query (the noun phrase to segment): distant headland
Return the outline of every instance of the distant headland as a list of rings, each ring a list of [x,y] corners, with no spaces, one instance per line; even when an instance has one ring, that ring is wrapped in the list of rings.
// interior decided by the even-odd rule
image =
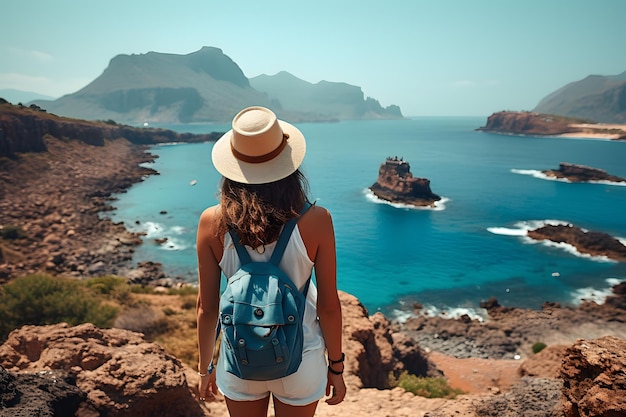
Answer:
[[[430,180],[426,178],[420,178],[414,177],[410,171],[410,166],[408,162],[397,157],[387,157],[385,162],[381,164],[377,181],[369,188],[378,198],[394,203],[406,204],[421,207],[433,207],[437,201],[441,200],[440,196],[432,192],[430,186]]]
[[[503,134],[537,136],[552,136],[578,138],[592,138],[616,140],[626,140],[626,125],[612,124],[600,124],[589,120],[532,112],[522,112],[502,111],[494,113],[488,117],[486,125],[475,130]]]

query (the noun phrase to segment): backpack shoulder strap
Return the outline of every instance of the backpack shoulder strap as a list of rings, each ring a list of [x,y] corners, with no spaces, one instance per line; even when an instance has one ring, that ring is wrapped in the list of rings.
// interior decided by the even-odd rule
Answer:
[[[238,255],[241,265],[244,265],[252,262],[251,258],[249,254],[245,248],[240,242],[240,238],[238,234],[233,230],[229,228],[229,233]]]
[[[307,202],[305,202],[305,205],[299,214],[299,216],[291,219],[286,223],[285,223],[271,257],[270,262],[277,266],[279,265],[294,228],[297,222],[302,215],[309,209],[311,205]]]

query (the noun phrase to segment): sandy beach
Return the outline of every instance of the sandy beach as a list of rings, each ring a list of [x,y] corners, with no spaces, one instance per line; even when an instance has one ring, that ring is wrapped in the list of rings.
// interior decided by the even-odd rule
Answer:
[[[600,139],[617,140],[626,136],[626,124],[572,124],[571,126],[582,130],[578,132],[573,132],[559,135],[555,135],[558,137],[569,138],[583,138]],[[607,132],[610,131],[614,131],[618,130],[621,132]]]

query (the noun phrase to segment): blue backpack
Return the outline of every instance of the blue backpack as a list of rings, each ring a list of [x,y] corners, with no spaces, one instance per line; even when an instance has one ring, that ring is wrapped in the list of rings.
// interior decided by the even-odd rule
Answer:
[[[243,379],[260,381],[278,379],[295,373],[301,364],[303,345],[303,320],[310,277],[301,293],[285,272],[279,268],[279,264],[298,218],[293,218],[285,224],[269,262],[253,262],[245,248],[241,245],[239,236],[233,230],[229,232],[242,265],[229,280],[220,300],[220,311],[219,324],[222,330],[222,342],[220,352],[224,357],[227,371]],[[309,208],[308,203],[301,215]]]

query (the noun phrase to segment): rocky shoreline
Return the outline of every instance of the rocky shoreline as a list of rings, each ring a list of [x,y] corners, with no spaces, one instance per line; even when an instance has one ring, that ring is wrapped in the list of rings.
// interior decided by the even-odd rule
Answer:
[[[438,417],[457,415],[474,416],[519,415],[506,413],[513,405],[518,411],[540,409],[535,415],[567,415],[547,413],[561,396],[562,384],[548,370],[558,369],[567,349],[581,340],[600,340],[608,336],[626,341],[626,284],[619,284],[604,304],[584,301],[579,307],[566,307],[547,302],[536,310],[501,307],[495,299],[481,303],[489,317],[484,323],[466,316],[456,319],[424,316],[416,304],[414,316],[405,322],[390,322],[379,313],[370,315],[355,297],[343,294],[347,377],[351,392],[346,403],[337,408],[320,405],[318,417],[355,414]],[[132,256],[135,246],[141,244],[141,236],[129,232],[123,225],[100,216],[101,212],[114,209],[114,195],[155,172],[141,165],[154,159],[146,145],[136,144],[124,138],[106,138],[98,145],[46,135],[43,140],[46,152],[20,153],[18,158],[0,158],[0,228],[0,284],[26,274],[39,272],[80,277],[114,274],[130,278],[136,282],[172,285],[178,280],[165,275],[157,263],[133,265]],[[198,408],[190,400],[194,389],[179,390],[182,374],[191,388],[195,382],[195,373],[138,336],[113,329],[106,331],[87,326],[68,329],[58,326],[50,328],[27,327],[13,334],[11,343],[2,347],[2,365],[13,372],[34,372],[52,368],[55,362],[77,364],[64,371],[63,380],[76,387],[77,373],[83,372],[86,394],[93,396],[89,407],[94,406],[94,378],[97,370],[102,373],[112,398],[132,398],[132,393],[119,394],[114,378],[121,364],[126,375],[154,375],[153,388],[142,393],[135,402],[152,401],[166,388],[176,392],[197,415],[226,416],[223,402]],[[388,389],[388,372],[406,368],[421,374],[442,375],[469,393],[455,400],[429,399],[414,396],[399,389]],[[50,333],[51,341],[34,343],[42,350],[47,343],[63,343],[66,338],[77,337],[82,340],[116,340],[113,351],[110,342],[76,351],[76,358],[65,361],[52,355],[49,362],[32,357],[32,349],[19,353],[32,341],[43,340]],[[164,360],[167,376],[159,376],[152,363],[124,360],[124,352],[117,349],[127,343],[135,355],[149,351]],[[549,346],[544,356],[534,355],[533,345],[539,341]],[[74,398],[77,403],[84,400],[83,394],[66,387],[65,394]],[[597,343],[599,351],[622,345],[610,341]],[[611,353],[611,358],[624,359],[624,350]],[[103,410],[113,410],[117,405],[108,399]],[[113,415],[132,415],[120,408]],[[71,355],[70,344],[61,349]],[[16,381],[10,374],[7,379],[12,385]],[[571,362],[570,374],[574,374],[575,365]],[[85,415],[96,415],[91,408]],[[60,350],[51,346],[51,354]]]
[[[134,282],[172,285],[178,278],[166,276],[158,263],[150,262],[134,265],[132,259],[134,248],[142,243],[141,236],[127,230],[123,223],[116,223],[103,216],[103,212],[114,210],[115,194],[122,193],[134,184],[157,172],[143,165],[155,159],[148,146],[169,141],[197,142],[216,139],[220,134],[196,135],[184,134],[158,129],[144,129],[99,122],[89,122],[58,117],[36,108],[25,108],[0,102],[0,284],[19,276],[40,272],[78,277],[116,275],[128,277]]]

